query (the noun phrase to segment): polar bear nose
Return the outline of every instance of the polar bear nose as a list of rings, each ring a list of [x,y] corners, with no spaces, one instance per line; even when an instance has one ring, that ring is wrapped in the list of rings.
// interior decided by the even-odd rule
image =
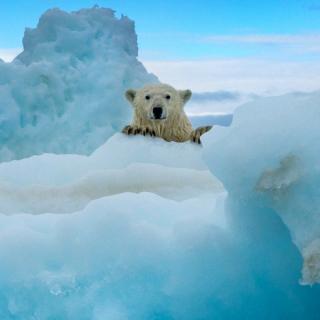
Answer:
[[[153,110],[153,114],[155,119],[161,119],[161,118],[163,111],[162,107],[156,106],[158,107],[154,107]]]

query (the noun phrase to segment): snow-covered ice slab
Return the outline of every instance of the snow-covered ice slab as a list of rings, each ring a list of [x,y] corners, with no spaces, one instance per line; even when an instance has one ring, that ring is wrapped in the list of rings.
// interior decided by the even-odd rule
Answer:
[[[0,214],[0,319],[49,319],[53,317],[60,319],[152,319],[156,317],[163,319],[169,314],[180,319],[189,318],[189,311],[181,301],[180,293],[188,291],[186,301],[200,294],[196,307],[200,309],[205,299],[211,295],[210,284],[207,279],[200,280],[210,292],[203,294],[201,288],[190,290],[194,282],[210,269],[214,274],[219,268],[213,256],[221,254],[229,244],[221,237],[228,227],[224,214],[225,191],[222,185],[207,169],[202,159],[202,148],[192,143],[168,143],[160,139],[143,137],[128,137],[118,133],[90,156],[62,155],[47,154],[0,164],[0,211],[6,214]],[[207,244],[213,248],[201,254]],[[183,266],[195,264],[191,270]],[[204,265],[202,270],[202,259],[209,260]]]
[[[221,183],[211,175],[210,171],[201,171],[179,168],[169,168],[164,166],[149,164],[136,164],[120,170],[113,170],[95,171],[69,184],[57,186],[39,185],[33,185],[24,187],[7,184],[0,184],[0,212],[7,214],[19,213],[20,212],[37,214],[50,212],[53,213],[65,213],[77,211],[85,207],[91,201],[103,197],[126,192],[140,193],[143,192],[151,192],[170,199],[178,200],[182,200],[194,197],[199,197],[211,195],[217,192],[223,192],[224,189]]]
[[[206,169],[201,157],[202,151],[199,146],[189,143],[184,144],[168,143],[156,138],[134,137],[128,137],[122,134],[117,134],[108,141],[90,156],[64,155],[55,155],[47,154],[0,164],[0,212],[5,214],[22,213],[69,213],[83,209],[91,200],[125,192],[151,192],[171,199],[180,200],[211,195],[224,191],[222,184]]]
[[[200,170],[208,170],[202,158],[202,148],[191,143],[185,143],[181,144],[173,142],[165,142],[161,139],[138,136],[129,137],[119,132],[112,137],[89,156],[85,156],[69,154],[60,155],[52,154],[46,154],[0,164],[0,178],[1,182],[23,186],[32,184],[49,185],[61,185],[72,182],[77,179],[86,175],[90,172],[111,169],[122,169],[134,163],[142,163],[166,166],[172,168],[182,168]]]

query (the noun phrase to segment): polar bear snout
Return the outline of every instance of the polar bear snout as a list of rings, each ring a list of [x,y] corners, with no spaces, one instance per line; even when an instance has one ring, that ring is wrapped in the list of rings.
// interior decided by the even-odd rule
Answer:
[[[165,120],[167,117],[167,109],[164,105],[160,104],[153,104],[150,109],[149,116],[150,119],[153,120]]]
[[[158,120],[162,118],[163,113],[163,109],[162,106],[156,106],[155,108],[154,106],[152,111],[154,119],[158,119]]]

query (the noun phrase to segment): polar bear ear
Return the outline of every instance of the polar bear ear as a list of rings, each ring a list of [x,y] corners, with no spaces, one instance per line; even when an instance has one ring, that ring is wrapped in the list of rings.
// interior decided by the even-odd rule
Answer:
[[[126,91],[125,96],[127,100],[131,103],[132,103],[136,95],[136,90],[130,89]]]
[[[191,90],[180,90],[179,92],[182,100],[184,104],[190,99],[192,94]]]

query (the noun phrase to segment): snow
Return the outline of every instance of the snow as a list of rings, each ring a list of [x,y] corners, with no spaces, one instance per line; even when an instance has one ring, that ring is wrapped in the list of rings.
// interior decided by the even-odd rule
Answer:
[[[69,213],[83,209],[91,200],[125,192],[151,192],[170,199],[181,200],[208,195],[212,193],[225,191],[222,184],[210,174],[202,160],[199,146],[190,144],[163,143],[161,139],[140,137],[127,137],[122,134],[116,134],[90,156],[70,155],[58,155],[46,154],[16,161],[7,162],[0,165],[0,212],[5,214],[24,213],[38,214],[47,212],[56,213]]]
[[[134,163],[148,163],[166,166],[174,168],[181,168],[203,170],[207,170],[207,166],[202,159],[199,146],[189,143],[185,144],[169,143],[163,144],[162,140],[158,138],[151,138],[140,136],[134,136],[128,137],[118,132],[89,156],[85,156],[69,154],[60,155],[52,154],[48,154],[38,155],[23,159],[2,163],[0,166],[0,180],[5,183],[13,184],[24,186],[32,184],[51,185],[60,185],[69,183],[82,176],[86,175],[92,171],[100,171],[108,169],[122,169]],[[148,145],[145,141],[149,141]]]
[[[126,17],[116,18],[112,10],[95,7],[70,13],[55,9],[49,10],[42,15],[35,29],[26,28],[23,41],[24,51],[11,63],[0,62],[0,161],[8,161],[46,152],[55,153],[68,153],[89,154],[127,123],[131,116],[131,108],[122,95],[128,87],[140,87],[147,83],[158,81],[154,75],[148,73],[137,59],[138,49],[134,23]]]

